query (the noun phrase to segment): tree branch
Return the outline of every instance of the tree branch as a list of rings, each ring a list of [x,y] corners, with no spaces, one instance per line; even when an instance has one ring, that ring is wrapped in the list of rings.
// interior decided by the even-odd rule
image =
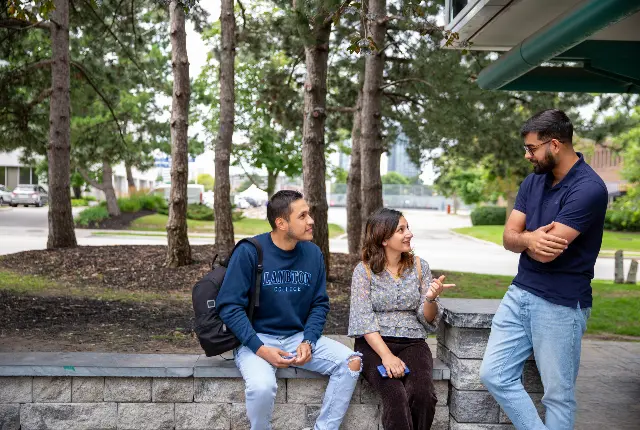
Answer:
[[[351,0],[344,0],[343,2],[338,9],[324,20],[323,25],[327,25],[333,21],[335,17],[341,15],[349,4],[350,4]]]
[[[407,82],[419,82],[433,88],[433,85],[429,82],[423,79],[417,78],[404,78],[406,79],[402,79],[385,84],[380,87],[380,91],[388,87],[396,85]]]
[[[16,69],[8,71],[5,75],[3,79],[0,79],[0,81],[10,81],[14,78],[24,75],[27,71],[35,70],[47,67],[50,67],[53,62],[52,58],[47,60],[43,60],[30,63]]]
[[[394,98],[400,98],[411,103],[413,103],[419,106],[424,107],[423,103],[421,102],[417,99],[403,94],[392,92],[384,92],[383,90],[383,95],[387,96],[387,97],[391,98],[394,103],[398,103],[397,102]]]
[[[85,169],[78,167],[77,169],[86,182],[88,183],[95,188],[104,192],[104,186],[93,179],[89,176],[87,171]]]
[[[238,160],[239,163],[244,172],[253,185],[254,185],[259,189],[263,191],[265,191],[262,187],[262,186],[257,183],[256,182],[253,178],[251,174],[247,171],[243,164],[241,160]]]
[[[289,86],[294,72],[296,67],[300,62],[302,59],[303,54],[304,56],[304,49],[302,49],[301,52],[296,59],[292,67],[289,77],[287,81],[287,86]]]
[[[329,112],[348,113],[353,113],[357,111],[358,111],[358,107],[344,107],[337,106],[333,107],[328,107],[325,109]]]
[[[134,57],[134,56],[130,54],[128,49],[120,40],[111,29],[98,14],[96,10],[93,7],[88,0],[82,0],[87,6],[91,11],[92,13],[104,27],[108,30],[109,34],[113,37],[127,55],[127,56],[134,64],[143,74],[143,76],[146,76],[145,71],[138,63]]]
[[[70,61],[70,64],[80,71],[84,76],[86,80],[89,84],[100,97],[103,101],[110,111],[113,118],[118,128],[119,133],[123,143],[126,145],[124,134],[122,130],[116,115],[111,105],[107,99],[92,81],[88,73],[81,64],[74,61]]]
[[[386,61],[403,63],[411,63],[413,60],[410,58],[403,58],[399,57],[385,56],[385,59]]]
[[[5,28],[17,30],[24,30],[32,28],[37,28],[49,31],[52,29],[49,23],[42,21],[36,23],[32,23],[18,19],[14,18],[9,18],[0,20],[0,28]]]
[[[242,33],[240,34],[244,34],[246,29],[246,12],[245,8],[242,3],[241,0],[237,0],[237,2],[241,10],[241,14],[243,19],[242,29]]]
[[[26,107],[29,111],[34,107],[39,104],[46,99],[51,96],[52,92],[53,92],[53,88],[48,88],[41,91],[36,98],[27,104]]]

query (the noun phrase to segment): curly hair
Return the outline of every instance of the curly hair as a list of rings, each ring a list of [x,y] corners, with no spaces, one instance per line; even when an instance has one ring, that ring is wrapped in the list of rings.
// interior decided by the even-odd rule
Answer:
[[[384,247],[382,243],[393,236],[400,220],[403,215],[401,212],[393,209],[381,208],[370,215],[367,221],[365,229],[365,235],[362,250],[362,262],[370,267],[373,273],[378,274],[384,270],[387,262]],[[398,273],[403,274],[405,270],[412,269],[414,264],[414,259],[413,252],[402,252]]]

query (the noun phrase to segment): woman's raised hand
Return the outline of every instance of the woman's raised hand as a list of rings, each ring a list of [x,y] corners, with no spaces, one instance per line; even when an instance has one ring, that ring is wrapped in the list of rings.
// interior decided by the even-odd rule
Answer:
[[[433,300],[439,296],[444,290],[444,289],[454,287],[457,285],[455,284],[444,284],[445,275],[442,275],[438,278],[433,278],[426,295],[428,299]]]

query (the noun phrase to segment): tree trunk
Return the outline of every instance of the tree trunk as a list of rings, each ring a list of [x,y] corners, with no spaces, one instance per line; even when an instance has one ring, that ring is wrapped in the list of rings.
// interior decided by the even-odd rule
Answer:
[[[310,39],[315,43],[305,46],[306,78],[304,86],[304,110],[302,150],[304,196],[310,208],[310,215],[315,220],[314,231],[314,243],[319,246],[324,256],[325,266],[328,274],[329,264],[328,203],[327,205],[325,177],[326,173],[324,130],[326,114],[326,92],[327,68],[331,22],[327,24],[319,24]]]
[[[51,249],[73,247],[77,246],[72,213],[70,187],[70,83],[69,40],[69,0],[54,0],[54,9],[51,15],[52,73],[52,91],[50,103],[50,130],[48,152],[49,203],[48,220],[48,235],[47,248]]]
[[[72,187],[75,199],[81,199],[82,197],[82,188],[77,186],[73,186],[75,187]]]
[[[184,10],[180,2],[176,0],[172,0],[170,4],[170,36],[172,48],[173,90],[171,120],[172,161],[171,174],[171,187],[169,205],[169,219],[166,227],[167,231],[168,245],[165,266],[170,267],[177,267],[186,265],[191,262],[191,251],[187,233],[187,194],[188,172],[188,111],[190,94],[189,65],[186,47],[185,16]]]
[[[107,161],[103,161],[102,178],[102,186],[101,190],[104,192],[107,204],[107,208],[108,212],[111,217],[119,216],[120,212],[115,191],[113,185],[113,174],[111,165]]]
[[[275,192],[276,183],[279,172],[277,171],[269,171],[268,169],[267,174],[267,186],[266,190],[269,199],[272,197]]]
[[[216,251],[224,258],[228,257],[234,246],[234,227],[232,221],[232,209],[230,193],[230,180],[229,175],[230,157],[232,145],[232,137],[234,126],[234,105],[235,101],[234,90],[235,31],[234,0],[222,0],[221,7],[221,16],[222,48],[220,56],[220,126],[215,151],[215,182],[214,186],[215,242]]]
[[[126,174],[127,181],[128,185],[128,192],[129,196],[133,195],[136,191],[136,189],[135,182],[133,178],[131,165],[127,162],[125,162]]]
[[[367,56],[365,62],[365,73],[361,117],[361,125],[362,129],[360,147],[361,151],[362,181],[362,219],[366,220],[371,213],[383,206],[382,189],[380,170],[380,159],[383,151],[382,142],[381,100],[382,92],[380,88],[382,83],[384,66],[384,57],[383,48],[387,22],[382,19],[386,16],[386,0],[369,0],[369,23],[370,33],[380,51],[372,55]]]
[[[362,90],[358,95],[356,110],[354,113],[351,139],[352,143],[351,148],[351,152],[350,167],[347,180],[347,220],[348,250],[350,254],[359,254],[361,249],[362,225],[362,209],[361,186],[361,152],[360,148],[361,128],[361,112]]]

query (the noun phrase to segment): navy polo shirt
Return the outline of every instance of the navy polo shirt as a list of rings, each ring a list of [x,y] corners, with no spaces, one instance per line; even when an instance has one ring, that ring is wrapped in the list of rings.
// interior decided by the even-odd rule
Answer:
[[[545,175],[531,174],[521,184],[515,203],[514,209],[526,214],[526,231],[533,231],[554,221],[568,226],[580,232],[576,239],[554,260],[548,263],[541,263],[529,257],[525,251],[521,254],[517,276],[513,279],[513,284],[552,303],[565,306],[586,308],[592,306],[591,280],[594,276],[594,265],[602,243],[603,229],[608,200],[608,194],[604,182],[584,160],[582,154],[578,153],[579,159],[559,183],[552,187],[554,178],[552,172]]]

